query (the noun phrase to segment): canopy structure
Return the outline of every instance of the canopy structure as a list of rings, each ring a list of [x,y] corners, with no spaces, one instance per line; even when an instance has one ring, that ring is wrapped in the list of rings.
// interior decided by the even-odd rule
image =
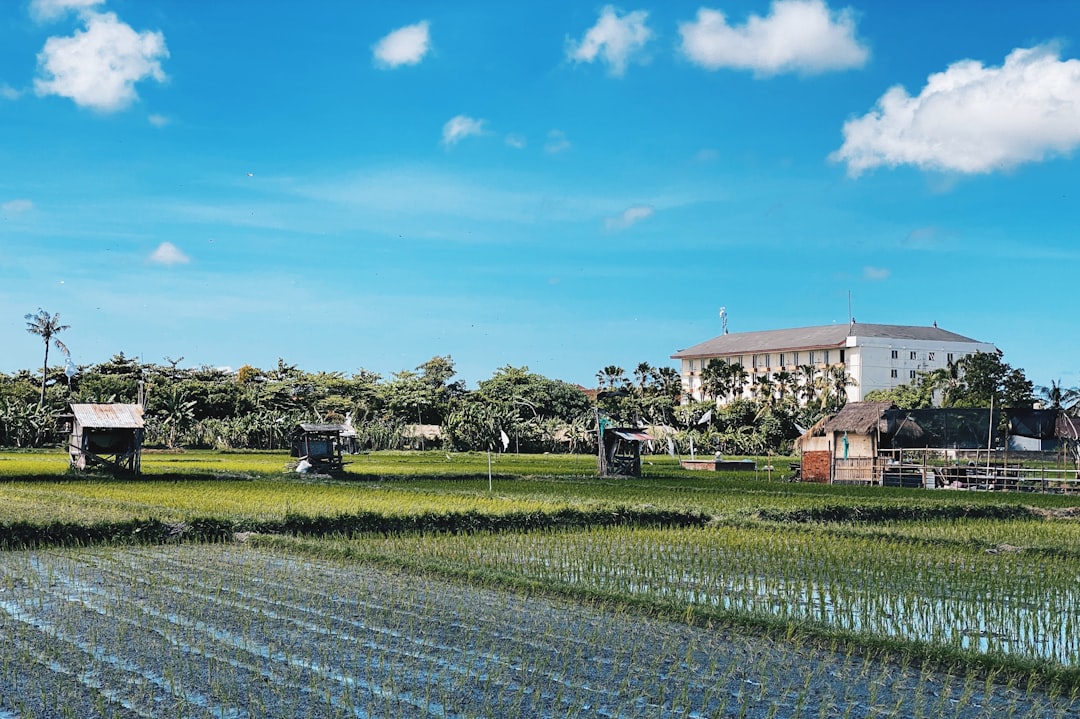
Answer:
[[[343,467],[341,435],[345,428],[337,424],[317,424],[301,423],[295,427],[292,436],[290,455],[299,458],[302,463],[306,461],[309,468],[316,472],[340,471]]]
[[[137,404],[71,404],[68,418],[71,423],[71,432],[68,445],[71,467],[82,470],[95,466],[103,467],[115,473],[136,476],[141,472],[141,452],[144,430],[143,407]]]
[[[654,438],[638,428],[603,427],[602,423],[600,429],[602,450],[600,460],[600,476],[624,476],[641,477],[641,472],[640,448],[643,441],[650,441]]]

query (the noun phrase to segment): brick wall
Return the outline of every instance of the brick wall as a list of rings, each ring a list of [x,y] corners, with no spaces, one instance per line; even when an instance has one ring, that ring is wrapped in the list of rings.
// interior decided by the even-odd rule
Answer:
[[[830,479],[831,452],[827,450],[822,450],[818,451],[808,451],[803,453],[802,458],[802,480],[807,482],[828,483]]]

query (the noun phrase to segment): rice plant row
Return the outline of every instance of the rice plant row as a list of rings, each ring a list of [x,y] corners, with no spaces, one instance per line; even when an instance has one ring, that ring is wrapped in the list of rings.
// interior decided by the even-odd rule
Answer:
[[[968,717],[1076,719],[1080,714],[1076,699],[1017,683],[997,686],[991,677],[942,672],[801,645],[652,619],[608,607],[566,602],[324,559],[306,559],[245,546],[206,545],[7,553],[0,573],[0,717],[522,717]]]
[[[575,591],[694,608],[719,615],[764,616],[869,636],[933,645],[970,654],[998,654],[1080,669],[1080,561],[1027,552],[993,552],[961,546],[941,548],[932,544],[773,527],[715,526],[674,530],[621,528],[566,532],[483,534],[445,537],[407,536],[359,539],[349,544],[355,556],[422,567],[461,568]]]

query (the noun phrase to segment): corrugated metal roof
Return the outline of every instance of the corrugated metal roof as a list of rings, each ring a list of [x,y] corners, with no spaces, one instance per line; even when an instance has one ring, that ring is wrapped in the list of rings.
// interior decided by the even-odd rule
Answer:
[[[76,420],[82,427],[95,429],[138,428],[144,428],[143,408],[136,404],[71,404],[71,410]]]
[[[906,340],[977,343],[978,341],[934,326],[930,327],[853,323],[811,327],[725,334],[679,351],[670,356],[675,359],[810,349],[840,347],[845,346],[848,337],[867,337]]]
[[[610,430],[619,437],[626,440],[650,441],[654,438],[644,432],[639,431],[617,430]]]
[[[337,424],[326,424],[300,423],[299,426],[304,432],[319,433],[339,433],[345,428],[341,425]]]

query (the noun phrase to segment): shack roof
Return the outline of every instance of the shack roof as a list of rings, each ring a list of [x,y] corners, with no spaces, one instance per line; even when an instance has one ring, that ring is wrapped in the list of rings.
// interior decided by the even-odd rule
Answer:
[[[98,429],[139,429],[144,427],[143,408],[136,404],[71,404],[71,411],[79,425],[85,428]]]
[[[822,434],[828,434],[834,432],[850,432],[858,434],[869,434],[879,429],[879,423],[887,410],[894,408],[893,402],[886,401],[882,402],[849,402],[835,415],[822,426],[820,430]]]
[[[332,434],[336,433],[340,434],[345,429],[343,425],[337,424],[323,424],[301,423],[297,426],[304,432],[311,433]]]
[[[615,428],[607,430],[624,440],[633,441],[650,441],[654,438],[647,433],[639,429],[627,428]]]

